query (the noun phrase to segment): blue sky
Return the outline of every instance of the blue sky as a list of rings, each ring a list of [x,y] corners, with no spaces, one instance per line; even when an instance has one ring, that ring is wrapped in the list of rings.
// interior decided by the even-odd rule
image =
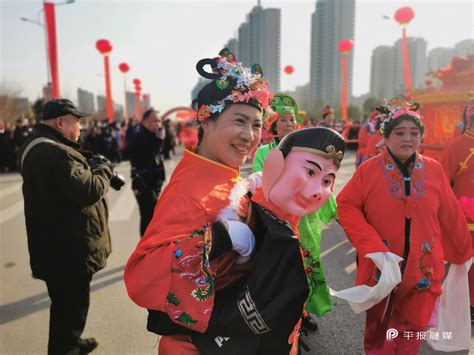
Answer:
[[[102,38],[109,39],[114,47],[111,54],[113,97],[118,103],[123,104],[123,79],[117,67],[120,62],[127,62],[131,68],[128,77],[128,87],[132,87],[132,78],[141,78],[144,92],[150,92],[153,105],[161,111],[179,105],[188,105],[190,101],[190,92],[199,77],[195,70],[195,63],[201,58],[215,56],[227,40],[233,37],[248,13],[257,1],[189,1],[134,0],[110,1],[77,0],[74,4],[56,7],[61,90],[62,95],[77,101],[76,89],[80,87],[96,94],[104,94],[103,60],[95,48],[96,40]],[[428,42],[428,50],[437,47],[451,47],[461,40],[474,37],[474,1],[439,1],[435,0],[397,1],[382,0],[376,1],[356,0],[356,28],[354,42],[354,66],[353,95],[368,93],[370,80],[370,58],[373,48],[379,45],[391,45],[401,36],[401,30],[393,18],[394,13],[400,6],[411,6],[415,12],[415,18],[407,29],[410,36],[423,36]],[[21,95],[34,99],[40,96],[41,85],[46,81],[46,71],[44,35],[40,27],[20,21],[20,17],[35,19],[42,5],[41,0],[0,0],[0,64],[1,84],[21,90]],[[262,1],[262,7],[276,7],[282,9],[281,66],[292,64],[296,71],[290,76],[282,73],[281,90],[290,90],[309,81],[310,22],[316,1]],[[389,16],[390,20],[384,19],[383,15]]]

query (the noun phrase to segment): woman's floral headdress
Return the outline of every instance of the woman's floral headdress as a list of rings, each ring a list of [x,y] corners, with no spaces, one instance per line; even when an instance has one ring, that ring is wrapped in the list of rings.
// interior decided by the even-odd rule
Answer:
[[[216,102],[209,104],[201,104],[197,109],[197,119],[200,123],[205,120],[215,113],[219,113],[223,111],[226,105],[236,103],[243,102],[256,101],[264,111],[268,109],[270,101],[273,96],[272,92],[269,90],[267,81],[263,80],[263,71],[260,65],[255,64],[250,68],[244,67],[241,63],[236,61],[235,55],[226,48],[219,51],[219,57],[211,59],[203,59],[198,62],[196,66],[197,70],[201,76],[213,80],[216,86],[220,90],[229,90],[229,86],[233,86],[229,94]],[[203,70],[205,65],[210,65],[213,71],[212,73]]]
[[[298,108],[295,99],[288,95],[284,94],[275,94],[271,102],[271,105],[269,109],[264,118],[264,123],[268,130],[271,126],[271,125],[279,119],[277,118],[284,114],[289,113],[294,115],[295,119],[298,123],[302,123],[299,114]]]
[[[416,112],[419,108],[419,104],[412,100],[408,97],[403,95],[399,95],[389,100],[385,99],[384,102],[385,104],[383,108],[385,109],[383,113],[386,113],[386,116],[383,120],[380,129],[382,134],[389,123],[395,120],[403,115],[408,115],[414,118],[418,123],[420,127],[423,127],[420,114]]]

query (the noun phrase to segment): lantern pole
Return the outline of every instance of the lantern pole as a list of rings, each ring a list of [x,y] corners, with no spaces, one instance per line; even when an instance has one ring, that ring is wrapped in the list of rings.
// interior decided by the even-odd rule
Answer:
[[[347,121],[347,53],[341,53],[341,113],[343,120]]]
[[[402,31],[402,52],[403,58],[404,76],[407,94],[410,95],[412,91],[411,69],[410,66],[409,52],[408,41],[406,33],[406,26],[403,26]]]
[[[123,118],[125,123],[128,123],[129,117],[128,107],[127,96],[127,88],[126,75],[130,68],[127,63],[122,63],[120,64],[119,65],[119,69],[122,73],[123,74],[124,96],[125,99],[124,104],[124,114]]]
[[[108,119],[109,123],[113,123],[114,119],[113,103],[112,98],[111,87],[110,68],[109,55],[107,54],[108,55],[104,55],[104,67],[105,73],[106,95],[106,104]]]
[[[128,112],[127,94],[126,73],[123,73],[124,91],[125,98],[124,105],[124,120],[127,125],[129,117]]]
[[[110,68],[109,55],[112,50],[112,46],[108,40],[101,39],[96,42],[96,47],[99,52],[103,55],[104,59],[105,84],[106,102],[106,109],[109,123],[113,123],[114,119],[113,102],[112,98],[111,87]]]
[[[341,115],[343,120],[346,121],[348,120],[347,109],[348,102],[347,97],[347,59],[348,55],[352,49],[352,40],[344,39],[339,42],[338,49],[340,53],[341,57],[341,63],[340,61],[341,69]]]
[[[403,67],[406,92],[407,95],[411,95],[412,89],[411,71],[410,67],[409,50],[406,28],[409,23],[414,17],[414,12],[412,8],[408,7],[402,7],[395,12],[394,19],[399,23],[402,28],[402,63]]]

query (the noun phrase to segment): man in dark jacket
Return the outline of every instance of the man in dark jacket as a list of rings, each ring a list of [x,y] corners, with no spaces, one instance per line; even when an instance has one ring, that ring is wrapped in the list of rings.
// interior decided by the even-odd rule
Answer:
[[[132,141],[126,148],[126,153],[130,159],[132,170],[131,174],[132,178],[132,187],[139,206],[140,216],[140,235],[143,235],[153,215],[154,208],[156,204],[161,191],[161,188],[165,180],[165,171],[161,155],[165,132],[161,123],[161,119],[155,110],[152,108],[144,112],[142,121],[137,132]]]
[[[111,243],[108,226],[108,213],[106,196],[113,172],[113,166],[105,162],[91,167],[81,152],[77,143],[80,133],[80,118],[87,115],[78,111],[70,100],[62,99],[55,99],[45,104],[41,123],[19,151],[18,161],[23,180],[24,205],[30,260],[33,276],[45,281],[51,301],[49,333],[48,354],[83,354],[91,352],[98,344],[94,338],[85,339],[79,338],[85,326],[89,306],[90,284],[93,274],[105,267],[107,258],[111,251]]]

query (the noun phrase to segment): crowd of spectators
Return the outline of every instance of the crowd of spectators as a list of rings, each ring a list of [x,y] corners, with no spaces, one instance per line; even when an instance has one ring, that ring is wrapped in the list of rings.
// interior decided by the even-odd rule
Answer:
[[[83,149],[90,151],[96,154],[101,154],[105,156],[115,164],[128,159],[124,154],[125,148],[128,143],[132,141],[138,130],[139,125],[135,119],[131,118],[128,122],[117,123],[117,122],[110,123],[105,120],[101,121],[93,120],[82,125],[81,134],[79,141]],[[29,120],[24,118],[16,119],[15,125],[0,120],[0,172],[6,172],[17,171],[17,154],[20,148],[27,139],[32,134],[34,126],[38,123],[34,120]],[[172,123],[171,120],[165,120],[164,125],[166,132],[165,143],[163,147],[163,153],[164,159],[170,159],[176,143],[175,137],[178,137],[181,129],[181,125]]]

